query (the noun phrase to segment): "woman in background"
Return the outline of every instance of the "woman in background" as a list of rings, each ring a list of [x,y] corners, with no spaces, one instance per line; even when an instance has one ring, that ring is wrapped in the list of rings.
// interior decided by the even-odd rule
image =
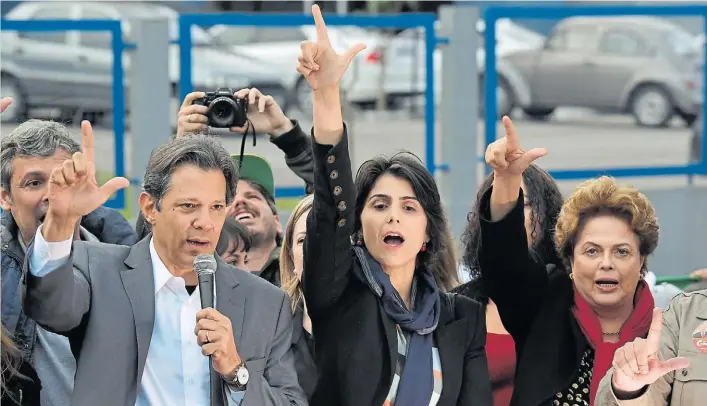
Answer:
[[[482,197],[492,188],[494,178],[492,173],[481,185],[465,231],[462,237],[462,243],[464,248],[463,265],[470,270],[471,281],[455,289],[454,291],[480,302],[485,308],[487,331],[487,339],[486,350],[495,406],[509,406],[512,394],[516,362],[516,356],[513,338],[504,327],[496,305],[488,296],[478,259],[481,234],[481,224],[479,214]],[[553,267],[561,263],[555,251],[553,241],[555,224],[563,202],[561,194],[556,183],[547,172],[535,165],[531,165],[523,172],[521,187],[524,193],[524,214],[528,248],[533,250],[542,258],[543,262]]]
[[[40,406],[40,401],[41,383],[35,371],[30,364],[24,361],[21,352],[9,336],[3,326],[1,330],[0,356],[2,364],[2,372],[0,384],[0,404],[5,405],[30,406]]]
[[[225,262],[234,266],[240,269],[244,269],[244,265],[248,262],[247,254],[251,246],[251,238],[247,228],[237,221],[227,216],[216,247],[216,252]]]
[[[317,381],[317,372],[314,360],[314,342],[312,334],[312,326],[304,298],[301,284],[304,256],[304,242],[307,229],[306,219],[313,205],[313,195],[308,195],[299,202],[292,212],[285,227],[280,256],[280,270],[282,287],[291,299],[292,304],[293,318],[292,348],[295,360],[295,364],[300,384],[308,399],[313,395]]]

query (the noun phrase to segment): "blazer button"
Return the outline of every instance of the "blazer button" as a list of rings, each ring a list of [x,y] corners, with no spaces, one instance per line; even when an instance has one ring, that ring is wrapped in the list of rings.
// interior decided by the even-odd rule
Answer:
[[[330,174],[330,177],[333,181],[333,179],[337,179],[338,177],[338,172],[337,170],[333,170]]]
[[[343,189],[339,186],[335,186],[333,190],[334,195],[338,196],[339,195],[341,194],[342,190]]]
[[[688,375],[688,371],[687,369],[683,369],[682,372],[682,374],[684,377]]]
[[[342,212],[344,212],[345,211],[347,207],[345,202],[344,201],[340,201],[338,205],[339,210]]]
[[[336,158],[332,155],[327,158],[327,162],[330,164],[333,164],[335,162]]]
[[[339,227],[343,227],[346,223],[346,220],[342,218],[338,221],[338,225]]]

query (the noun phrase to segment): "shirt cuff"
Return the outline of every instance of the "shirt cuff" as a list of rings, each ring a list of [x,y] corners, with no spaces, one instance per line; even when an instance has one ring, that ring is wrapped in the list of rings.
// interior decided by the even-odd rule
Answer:
[[[71,255],[72,238],[58,242],[47,242],[42,235],[42,225],[40,225],[35,235],[30,254],[30,272],[37,277],[42,277],[49,273],[56,268],[57,263],[62,262]]]
[[[241,405],[245,395],[245,390],[237,390],[230,385],[225,385],[226,390],[226,394],[229,406],[237,406]]]

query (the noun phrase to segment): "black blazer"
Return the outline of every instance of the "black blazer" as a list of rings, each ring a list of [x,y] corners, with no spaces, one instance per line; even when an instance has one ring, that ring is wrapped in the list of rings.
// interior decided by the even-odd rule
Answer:
[[[314,174],[314,203],[307,220],[307,232],[304,249],[304,269],[303,286],[306,303],[313,326],[319,382],[310,402],[311,406],[355,406],[382,405],[391,386],[397,359],[397,338],[395,323],[385,315],[374,293],[354,276],[353,267],[358,266],[351,246],[350,237],[354,230],[354,215],[355,193],[345,132],[343,139],[335,147],[313,143],[315,167]],[[473,300],[460,296],[453,300],[446,294],[442,294],[442,302],[440,319],[434,335],[442,363],[443,387],[438,406],[465,405],[492,405],[491,388],[484,347],[486,338],[485,318],[481,306]]]
[[[527,247],[527,240],[524,224],[523,197],[522,190],[514,208],[499,222],[490,222],[490,190],[484,194],[480,208],[481,228],[481,249],[479,254],[480,268],[488,295],[496,304],[503,324],[515,341],[517,360],[515,383],[511,406],[523,406],[550,405],[556,393],[566,389],[576,378],[583,353],[589,345],[570,310],[574,303],[574,293],[571,280],[565,270],[554,267],[546,267],[538,255]]]
[[[300,386],[309,400],[312,396],[317,382],[317,372],[314,359],[313,344],[313,338],[309,337],[303,326],[304,309],[301,302],[293,316],[292,349],[294,357],[296,370]]]

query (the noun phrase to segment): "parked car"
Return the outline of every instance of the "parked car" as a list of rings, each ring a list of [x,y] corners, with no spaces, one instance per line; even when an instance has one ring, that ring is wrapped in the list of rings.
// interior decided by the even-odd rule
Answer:
[[[496,24],[496,61],[497,81],[496,100],[498,116],[509,115],[517,104],[522,104],[529,101],[529,94],[525,83],[513,67],[505,61],[502,57],[513,52],[540,48],[544,42],[543,36],[521,27],[506,19],[500,19]],[[395,77],[400,68],[410,70],[417,68],[417,75],[407,74],[402,76],[416,78],[416,82],[408,81],[409,93],[423,93],[425,88],[425,70],[424,59],[425,53],[424,32],[422,28],[406,29],[396,36],[389,47],[390,58],[401,59],[417,52],[417,59],[411,61],[408,66],[400,67],[395,71],[387,70],[387,77]],[[485,55],[483,34],[485,29],[484,23],[481,19],[477,24],[478,40],[479,47],[476,52],[479,87],[479,105],[483,113],[484,99],[484,89]],[[435,99],[439,102],[442,96],[442,52],[437,48],[434,52],[435,78]]]
[[[26,114],[30,107],[58,107],[65,111],[62,115],[73,116],[73,111],[105,112],[112,110],[112,66],[113,56],[109,32],[68,31],[60,32],[26,32],[2,31],[2,94],[14,97],[13,110],[2,114],[2,121],[16,121]],[[193,64],[192,81],[196,89],[212,91],[221,86],[237,88],[255,85],[275,97],[282,106],[286,106],[292,86],[265,63],[254,58],[214,49],[212,38],[201,28],[192,26],[193,52]],[[93,19],[120,19],[125,42],[134,42],[131,19],[142,18],[166,18],[169,22],[171,40],[178,39],[177,12],[162,5],[132,2],[23,2],[8,13],[5,18],[12,20],[66,19],[70,20]],[[169,66],[164,67],[173,89],[173,97],[177,98],[179,78],[179,49],[176,43],[169,47]],[[123,53],[125,73],[124,85],[129,84],[130,50]]]
[[[540,119],[547,118],[558,106],[572,106],[592,108],[604,112],[621,112],[633,114],[638,125],[653,127],[665,126],[676,113],[689,125],[697,118],[694,107],[702,98],[702,63],[692,44],[694,37],[678,26],[666,20],[652,17],[621,16],[617,17],[576,17],[565,19],[558,24],[542,48],[512,53],[505,58],[521,75],[530,90],[530,103],[521,106],[527,115]]]
[[[273,27],[217,25],[209,29],[208,33],[220,43],[228,46],[232,52],[253,57],[265,61],[271,66],[278,70],[288,83],[294,83],[296,103],[305,113],[311,113],[311,91],[303,77],[295,69],[297,59],[301,52],[300,47],[301,42],[307,40],[316,41],[316,31],[313,25],[290,27]],[[358,43],[365,43],[367,47],[352,63],[352,67],[348,69],[342,81],[342,87],[346,92],[347,100],[357,104],[373,103],[380,95],[380,79],[382,72],[380,46],[383,40],[381,36],[358,27],[338,27],[328,27],[330,41],[337,52],[345,52],[349,47]],[[387,83],[383,93],[395,92]],[[396,66],[400,61],[392,61]]]

